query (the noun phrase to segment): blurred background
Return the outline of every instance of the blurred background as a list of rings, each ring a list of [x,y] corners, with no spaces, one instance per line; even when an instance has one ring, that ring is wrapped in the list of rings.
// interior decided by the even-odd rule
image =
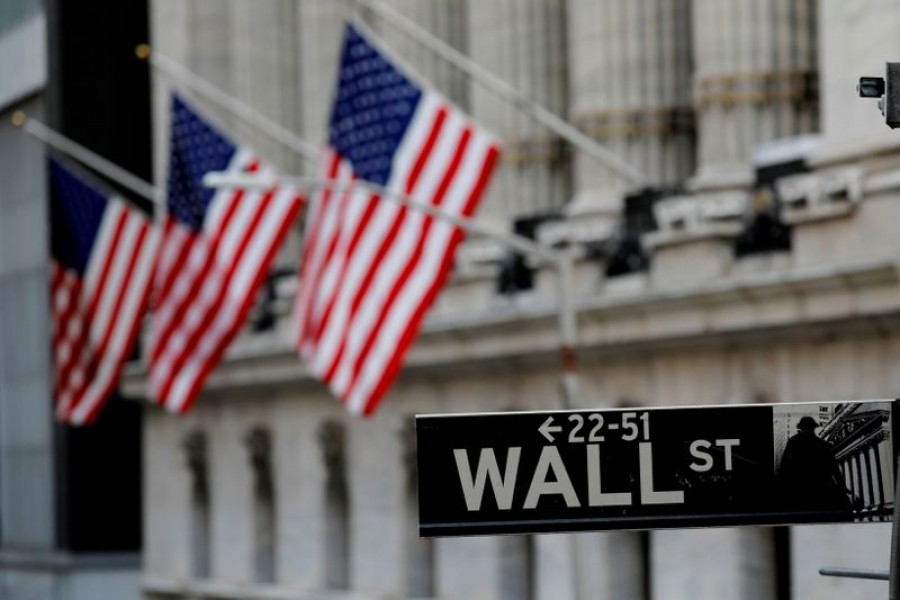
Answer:
[[[332,599],[641,600],[858,599],[887,596],[887,583],[821,577],[820,566],[887,569],[890,523],[438,539],[418,539],[413,414],[560,408],[556,275],[488,238],[469,236],[396,385],[375,418],[352,418],[298,363],[287,332],[302,238],[300,225],[285,246],[250,322],[188,416],[174,417],[146,404],[143,364],[133,362],[116,397],[93,427],[74,429],[53,422],[50,346],[45,149],[9,121],[21,109],[146,180],[165,182],[169,92],[177,88],[227,131],[290,174],[314,174],[312,165],[247,123],[134,57],[142,41],[315,145],[324,143],[346,14],[362,17],[400,59],[503,140],[503,158],[477,219],[574,253],[582,406],[594,408],[893,398],[900,395],[900,134],[888,128],[874,101],[857,98],[858,77],[883,75],[886,61],[900,61],[900,2],[888,0],[389,0],[372,4],[321,0],[2,0],[0,7],[0,599]],[[586,155],[406,35],[387,9],[395,10],[577,127],[642,174],[631,180]],[[879,457],[876,447],[862,447],[842,459],[847,474],[865,472]],[[893,506],[893,481],[863,494],[871,505]]]

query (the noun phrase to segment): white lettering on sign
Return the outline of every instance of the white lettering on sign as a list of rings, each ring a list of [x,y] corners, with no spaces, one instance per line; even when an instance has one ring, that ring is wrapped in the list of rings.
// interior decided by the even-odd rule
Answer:
[[[568,507],[580,507],[579,501],[558,450],[556,446],[544,446],[541,453],[523,508],[527,509],[535,508],[541,496],[551,494],[562,494]],[[555,481],[548,481],[547,476],[552,468]]]
[[[691,443],[690,448],[690,452],[692,456],[702,462],[693,462],[688,466],[696,472],[706,472],[712,469],[714,464],[713,455],[708,451],[714,444],[708,440],[700,439]],[[740,445],[740,439],[716,439],[715,446],[724,448],[724,471],[731,471],[733,468],[733,459],[732,448]]]
[[[588,479],[588,484],[589,506],[626,506],[632,504],[632,494],[629,492],[617,492],[607,493],[602,491],[601,486],[601,474],[599,445],[595,444],[587,445]]]
[[[496,501],[499,509],[508,510],[512,507],[513,495],[521,451],[521,447],[513,447],[508,450],[504,474],[501,476],[494,450],[490,448],[483,448],[480,453],[475,476],[473,480],[466,449],[454,449],[454,455],[468,511],[480,510],[486,481],[489,477]]]
[[[520,465],[521,447],[510,447],[506,454],[506,463],[502,473],[493,448],[481,448],[473,476],[467,449],[457,449],[453,451],[466,505],[469,511],[481,511],[488,480],[499,510],[510,510],[513,506],[515,486]],[[522,509],[536,509],[542,497],[550,495],[562,496],[568,508],[579,508],[581,503],[557,445],[543,446],[534,469]],[[633,504],[633,491],[603,490],[600,454],[600,444],[586,444],[587,488],[586,493],[588,505],[592,507],[615,506],[629,506]],[[656,490],[654,484],[652,446],[651,442],[639,442],[639,460],[637,478],[640,491],[640,505],[684,504],[684,490]],[[691,445],[691,454],[705,462],[690,465],[695,470],[712,467],[712,458],[705,451],[712,447],[712,443],[705,440],[698,440]],[[715,440],[716,445],[725,448],[725,470],[732,469],[731,448],[740,444],[738,439]]]
[[[652,451],[651,442],[641,442],[639,445],[639,454],[641,497],[641,504],[684,504],[684,492],[679,490],[677,491],[658,491],[654,490],[653,477]]]

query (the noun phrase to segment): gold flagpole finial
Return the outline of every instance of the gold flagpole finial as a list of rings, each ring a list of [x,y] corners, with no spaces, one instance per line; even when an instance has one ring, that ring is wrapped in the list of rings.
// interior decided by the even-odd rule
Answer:
[[[136,57],[142,60],[147,60],[151,56],[152,50],[151,45],[144,43],[137,45],[135,51]]]
[[[23,126],[27,120],[27,116],[25,112],[20,110],[14,112],[11,116],[11,122],[14,126],[19,127]]]

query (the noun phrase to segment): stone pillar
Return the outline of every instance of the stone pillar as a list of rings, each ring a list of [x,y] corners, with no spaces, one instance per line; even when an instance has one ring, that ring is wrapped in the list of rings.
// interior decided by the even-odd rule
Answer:
[[[698,0],[693,3],[694,101],[698,123],[698,165],[693,185],[698,189],[740,186],[750,183],[753,173],[752,156],[755,147],[765,142],[812,132],[818,130],[818,107],[816,55],[817,27],[814,0],[760,0],[756,2],[741,0]]]
[[[250,3],[239,0],[232,0],[230,8],[233,51],[231,70],[232,91],[235,96],[287,130],[298,133],[301,119],[299,107],[300,87],[299,54],[296,47],[297,34],[295,25],[300,4],[292,0],[272,0]],[[235,130],[242,142],[250,145],[267,161],[286,173],[296,173],[302,166],[302,159],[292,150],[262,134],[250,124],[237,120]],[[228,12],[227,8],[218,0],[221,12]]]
[[[468,110],[470,85],[467,75],[406,34],[375,17],[373,24],[384,38],[390,50],[403,60],[420,76],[447,98],[464,110]],[[465,54],[469,53],[468,10],[469,0],[445,0],[441,2],[422,2],[418,0],[389,0],[390,5],[434,36]]]
[[[572,118],[580,128],[644,174],[650,184],[665,184],[681,182],[694,171],[694,136],[690,81],[691,73],[691,3],[687,0],[573,0],[569,3],[570,89],[570,109]],[[623,193],[632,186],[627,180],[584,154],[575,154],[576,197],[571,212],[596,212],[618,214]]]
[[[671,600],[746,600],[775,597],[775,559],[773,530],[762,528],[657,531],[651,534],[652,592],[650,597]]]
[[[9,111],[0,109],[0,176],[4,189],[0,199],[0,357],[0,549],[16,550],[39,566],[41,557],[51,555],[57,548],[58,511],[55,502],[60,492],[57,488],[52,397],[53,368],[48,341],[50,337],[49,259],[47,199],[44,149],[11,124]],[[0,596],[8,592],[13,597],[59,597],[53,587],[60,585],[48,566],[19,570],[11,563],[0,562]],[[46,119],[44,100],[35,98],[9,108],[21,109],[37,119]]]
[[[480,64],[555,113],[565,116],[568,105],[568,90],[566,70],[566,3],[561,1],[523,0],[515,2],[471,2],[468,7],[470,56]],[[561,209],[570,197],[569,162],[566,145],[546,128],[474,82],[471,88],[471,112],[475,119],[501,137],[504,149],[501,164],[491,184],[488,195],[480,209],[483,218],[505,221],[512,217]]]

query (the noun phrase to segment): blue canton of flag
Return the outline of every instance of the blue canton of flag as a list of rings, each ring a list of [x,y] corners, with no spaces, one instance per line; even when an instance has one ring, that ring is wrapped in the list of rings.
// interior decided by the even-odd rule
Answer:
[[[195,232],[200,231],[208,208],[217,190],[203,186],[203,176],[209,172],[223,172],[229,169],[238,150],[233,143],[200,118],[179,96],[173,96],[172,107],[172,138],[170,142],[167,205],[169,215]]]
[[[52,345],[56,377],[55,388],[57,415],[61,420],[74,424],[85,424],[96,418],[103,404],[114,390],[124,364],[134,345],[141,318],[147,306],[151,277],[157,253],[158,236],[147,216],[119,199],[102,194],[52,158],[49,162],[52,270],[51,285]]]
[[[372,415],[391,386],[429,308],[450,272],[455,252],[464,234],[460,228],[381,198],[379,190],[358,186],[348,193],[326,188],[312,201],[307,221],[300,281],[294,308],[296,347],[310,368],[354,414]],[[322,166],[323,178],[346,186],[360,179],[460,219],[473,215],[487,185],[500,151],[494,138],[431,89],[419,84],[357,28],[348,24],[341,57],[337,89],[329,129],[329,149]]]
[[[176,95],[172,100],[167,207],[163,228],[163,244],[154,284],[154,307],[150,330],[149,392],[153,399],[173,412],[183,413],[188,410],[199,394],[206,379],[218,363],[245,321],[278,247],[288,232],[301,204],[299,196],[290,189],[247,190],[230,188],[210,189],[203,185],[203,177],[210,172],[243,173],[272,173],[249,149],[237,146]]]
[[[352,26],[348,26],[340,72],[340,82],[329,126],[329,145],[350,164],[358,178],[379,185],[385,185],[390,179],[394,156],[411,122],[416,109],[424,93],[370,45]]]

